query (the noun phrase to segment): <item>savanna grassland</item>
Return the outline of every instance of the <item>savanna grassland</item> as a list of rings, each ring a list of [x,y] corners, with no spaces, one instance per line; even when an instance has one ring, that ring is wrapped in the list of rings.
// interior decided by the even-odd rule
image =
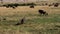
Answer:
[[[29,6],[22,6],[18,7],[15,9],[3,7],[0,7],[0,34],[60,34],[60,7],[55,7],[51,6],[53,7],[43,6],[35,6],[35,8],[29,8]],[[39,14],[38,11],[40,9],[41,9],[45,10],[48,14],[48,16],[44,16]],[[16,26],[15,25],[17,22],[18,24],[18,20],[19,22],[25,15],[25,20],[24,24]],[[6,18],[6,20],[3,20],[3,18]]]

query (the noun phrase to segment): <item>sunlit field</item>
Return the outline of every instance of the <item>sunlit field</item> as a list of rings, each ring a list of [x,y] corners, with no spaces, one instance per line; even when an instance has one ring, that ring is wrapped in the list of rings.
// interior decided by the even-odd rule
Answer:
[[[16,9],[3,7],[0,7],[0,34],[60,34],[60,5],[59,7],[55,7],[51,6],[53,7],[45,6],[36,6],[33,8],[28,7],[30,6],[18,6]],[[40,15],[38,11],[40,9],[44,10],[49,14],[46,16]],[[25,18],[24,24],[16,26],[15,24],[19,22],[24,16]],[[3,20],[3,18],[6,18],[6,20]]]

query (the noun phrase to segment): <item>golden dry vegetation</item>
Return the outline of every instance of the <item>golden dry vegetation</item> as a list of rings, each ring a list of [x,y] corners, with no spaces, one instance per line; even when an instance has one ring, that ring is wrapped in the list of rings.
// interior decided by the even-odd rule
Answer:
[[[56,25],[60,26],[60,7],[55,7],[51,6],[53,7],[45,6],[35,6],[35,8],[29,8],[29,6],[20,6],[15,9],[3,7],[0,7],[0,20],[1,20],[3,21],[0,21],[0,34],[59,34],[60,30],[60,28],[59,27],[55,27]],[[38,12],[39,9],[41,9],[45,10],[48,14],[48,16],[40,16]],[[25,15],[25,23],[21,25],[17,26],[13,25],[17,23],[18,23],[19,19],[23,18]],[[8,19],[4,21],[4,20],[1,19],[5,18]]]

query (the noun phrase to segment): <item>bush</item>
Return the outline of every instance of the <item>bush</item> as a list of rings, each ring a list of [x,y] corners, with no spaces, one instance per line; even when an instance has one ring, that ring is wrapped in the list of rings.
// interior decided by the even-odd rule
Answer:
[[[13,6],[18,7],[20,5],[16,3],[14,4],[13,5]]]
[[[19,4],[19,6],[25,6],[27,4],[23,3],[25,4]]]
[[[24,4],[19,4],[19,6],[26,6],[35,5],[37,4],[31,3],[22,3]]]
[[[37,5],[34,3],[27,3],[27,6],[32,5]]]
[[[6,4],[2,6],[9,7],[13,7],[24,6],[36,5],[35,3],[25,3],[21,4],[15,3],[16,4],[10,3],[12,4]]]

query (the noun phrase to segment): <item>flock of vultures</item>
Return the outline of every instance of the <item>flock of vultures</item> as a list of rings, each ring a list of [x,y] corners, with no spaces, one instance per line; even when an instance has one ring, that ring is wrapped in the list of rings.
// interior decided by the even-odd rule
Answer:
[[[38,10],[38,12],[40,15],[44,15],[47,16],[49,14],[44,10]],[[59,5],[59,3],[53,3],[48,5],[47,2],[45,5],[47,5],[50,7],[51,6],[58,7]],[[14,25],[19,25],[24,24],[25,18],[26,17],[24,17],[20,20],[21,21]],[[7,5],[9,6],[4,5],[2,6],[8,7],[6,8],[12,7],[14,10],[16,6],[17,7],[19,5],[15,4],[17,5],[12,6],[14,5]],[[30,5],[30,8],[34,8],[34,5]],[[6,20],[6,18],[2,19],[5,20]],[[41,4],[43,5],[45,4]]]

